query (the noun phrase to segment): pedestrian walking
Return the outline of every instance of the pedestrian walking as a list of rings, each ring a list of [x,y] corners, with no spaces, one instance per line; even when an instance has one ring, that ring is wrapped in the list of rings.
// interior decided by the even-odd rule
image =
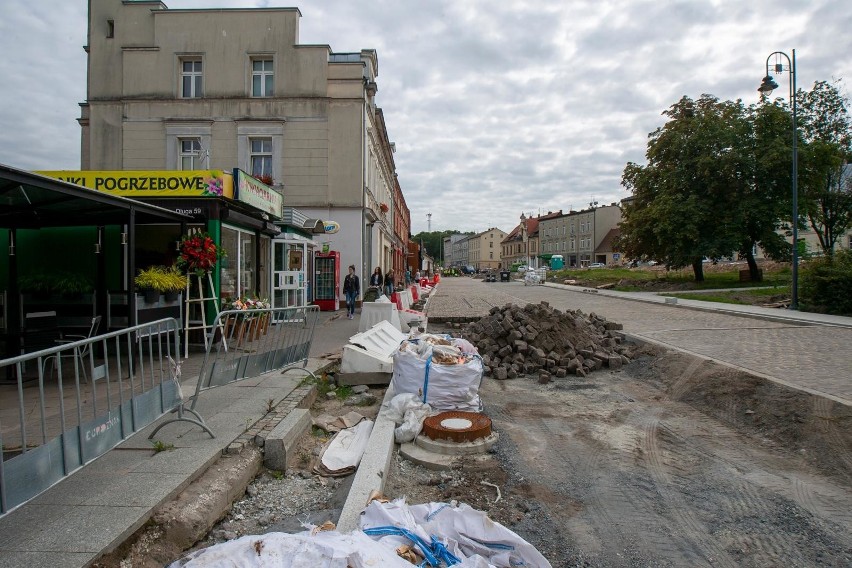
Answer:
[[[391,294],[393,293],[395,288],[394,273],[391,268],[386,274],[384,278],[384,283],[385,295],[390,298]]]
[[[355,265],[350,265],[348,270],[349,272],[344,280],[343,287],[343,291],[345,295],[347,306],[347,316],[349,320],[354,318],[355,307],[357,298],[360,293],[360,283],[359,278],[355,273]]]
[[[407,288],[410,286],[411,282],[411,273],[410,268],[406,268],[404,275],[405,287]]]

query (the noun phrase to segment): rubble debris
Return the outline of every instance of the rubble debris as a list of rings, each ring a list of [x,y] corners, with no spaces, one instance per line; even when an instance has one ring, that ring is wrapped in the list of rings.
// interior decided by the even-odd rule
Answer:
[[[623,326],[592,313],[586,314],[579,310],[567,310],[563,312],[550,306],[547,302],[520,307],[513,304],[491,308],[489,315],[467,326],[463,335],[479,350],[483,360],[485,374],[499,380],[513,379],[521,375],[534,375],[543,385],[555,378],[563,378],[569,375],[585,377],[589,373],[605,367],[614,370],[620,368],[634,357],[634,346],[624,344],[620,332]]]

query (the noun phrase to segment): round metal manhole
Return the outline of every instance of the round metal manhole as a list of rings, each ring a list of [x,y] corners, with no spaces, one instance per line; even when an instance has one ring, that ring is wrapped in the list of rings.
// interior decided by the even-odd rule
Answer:
[[[423,427],[423,434],[433,440],[447,440],[455,442],[470,442],[482,438],[488,437],[492,431],[490,418],[479,413],[460,411],[447,411],[425,419]]]

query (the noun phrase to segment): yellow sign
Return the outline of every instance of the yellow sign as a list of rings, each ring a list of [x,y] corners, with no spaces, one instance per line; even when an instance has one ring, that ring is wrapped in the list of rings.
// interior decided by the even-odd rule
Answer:
[[[71,171],[36,171],[37,174],[47,176],[102,192],[125,197],[225,197],[233,200],[233,178],[231,173],[218,170],[177,171]]]

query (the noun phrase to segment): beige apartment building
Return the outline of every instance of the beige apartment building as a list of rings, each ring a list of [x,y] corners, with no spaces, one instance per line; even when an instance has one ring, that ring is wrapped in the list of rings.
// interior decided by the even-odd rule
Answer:
[[[391,267],[402,246],[394,237],[395,146],[390,142],[380,110],[375,105],[379,57],[372,48],[350,53],[336,53],[327,45],[299,45],[299,8],[205,9],[169,9],[160,1],[89,0],[87,100],[81,104],[82,170],[230,170],[235,167],[265,179],[283,195],[285,207],[295,207],[310,217],[339,223],[339,233],[317,236],[317,240],[340,252],[342,265],[356,264],[366,276],[374,266]]]
[[[507,233],[497,228],[490,228],[485,231],[473,235],[468,238],[468,264],[480,271],[491,270],[495,270],[501,268],[502,250],[501,244]]]
[[[538,236],[541,255],[562,255],[566,267],[584,267],[592,263],[619,264],[622,260],[620,254],[612,250],[612,240],[616,233],[621,219],[621,208],[615,203],[605,206],[593,205],[587,209],[554,215],[541,218],[538,225]]]

